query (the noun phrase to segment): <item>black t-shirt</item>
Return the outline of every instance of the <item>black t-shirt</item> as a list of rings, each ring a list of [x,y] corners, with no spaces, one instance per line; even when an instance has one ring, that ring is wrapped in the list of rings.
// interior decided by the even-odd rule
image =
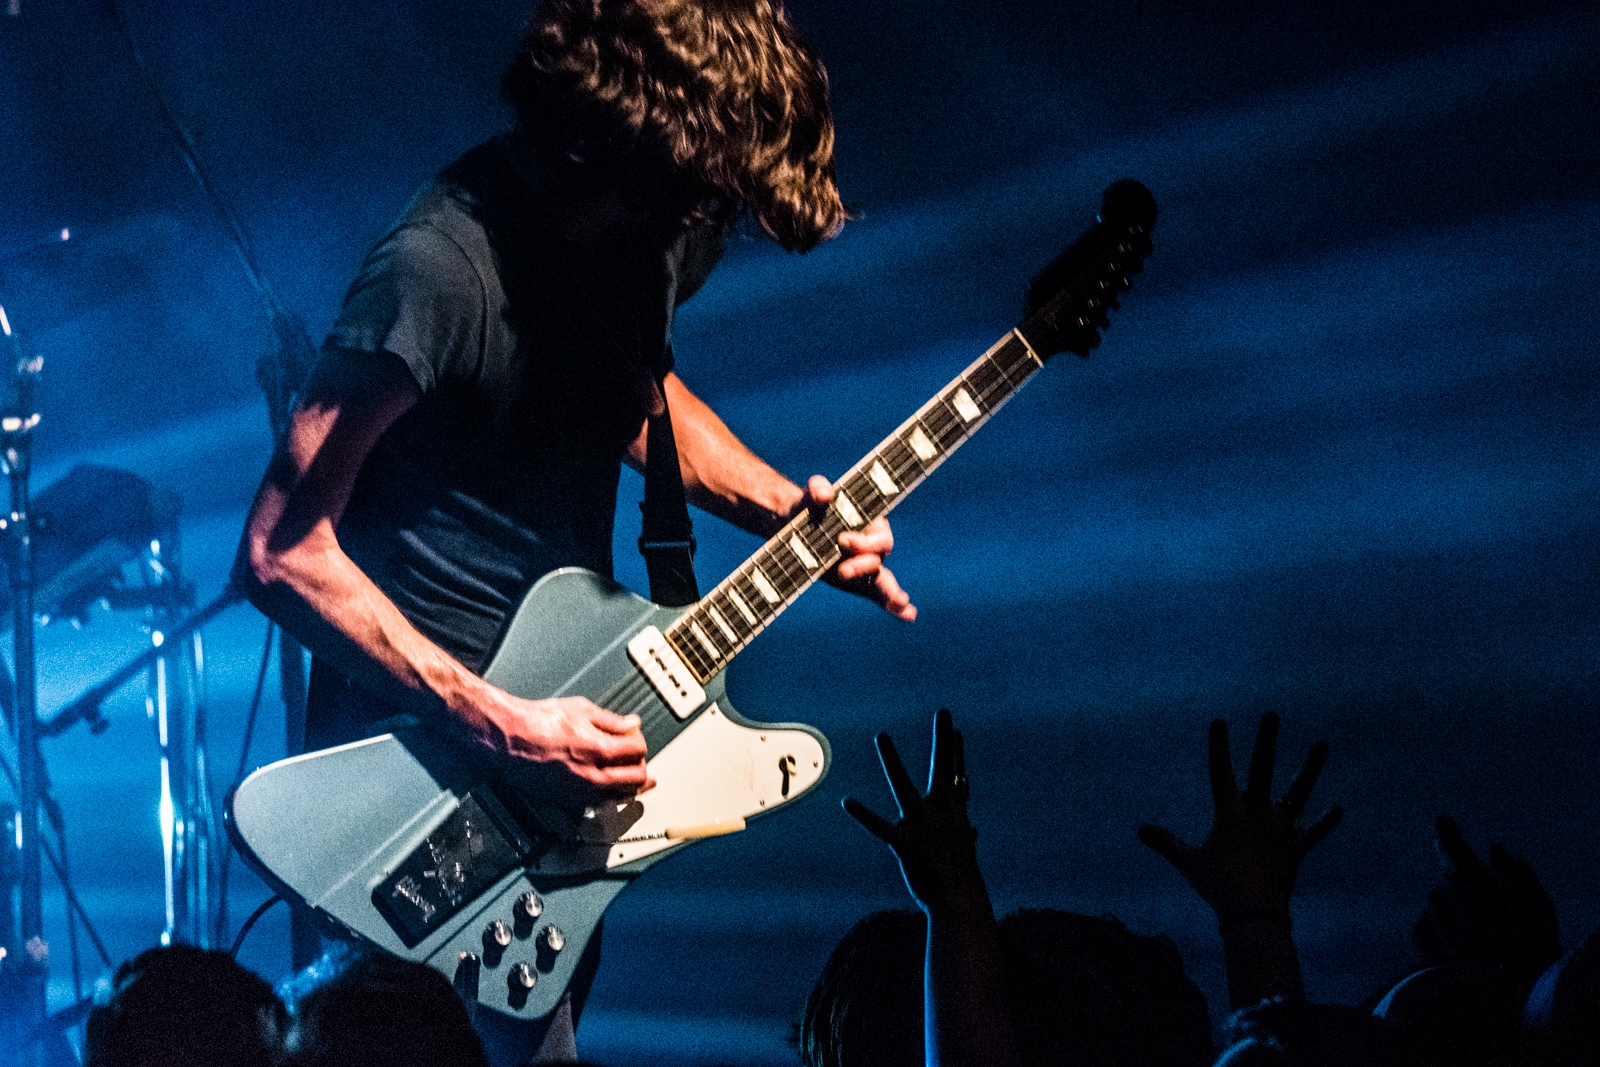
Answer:
[[[536,223],[525,184],[502,143],[491,142],[469,152],[417,193],[398,222],[368,257],[324,346],[323,359],[357,363],[400,358],[416,382],[422,398],[381,437],[363,465],[337,532],[341,546],[419,630],[474,671],[481,671],[507,616],[540,575],[575,564],[610,576],[612,533],[620,460],[645,419],[651,377],[671,368],[670,329],[674,307],[697,288],[721,252],[721,231],[691,229],[669,246],[595,260]]]

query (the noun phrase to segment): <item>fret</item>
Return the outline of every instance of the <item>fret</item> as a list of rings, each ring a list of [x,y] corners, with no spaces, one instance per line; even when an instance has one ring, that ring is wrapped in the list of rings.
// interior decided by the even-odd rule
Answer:
[[[983,354],[836,482],[834,503],[819,514],[803,513],[787,523],[739,568],[666,631],[667,640],[704,685],[841,556],[836,537],[845,530],[859,529],[887,513],[1012,396],[1041,365],[1037,356],[1020,332],[1013,330]]]
[[[861,514],[846,491],[842,488],[835,491],[834,508],[846,526],[852,529],[859,528],[865,524]]]
[[[794,531],[786,543],[802,565],[808,572],[814,570],[818,567],[818,562],[800,535],[799,531]]]
[[[863,469],[859,466],[839,481],[863,510],[873,517],[884,513],[884,497]]]
[[[963,377],[975,401],[987,411],[992,403],[997,389],[1009,393],[1010,387],[1005,376],[991,355],[986,355],[979,359]]]
[[[1017,360],[1008,377],[1021,373],[1015,384],[1019,385],[1035,370],[1042,368],[1044,361],[1037,353],[1020,329],[1014,329],[1003,343],[1005,349],[1017,352]]]
[[[936,397],[926,410],[922,421],[941,451],[948,453],[961,443],[965,435],[964,425],[956,414],[950,409],[942,397]]]
[[[1029,378],[1033,372],[1042,366],[1042,362],[1018,331],[1014,331],[991,355],[1014,390]]]
[[[690,631],[705,651],[709,658],[709,662],[714,665],[718,660],[723,659],[722,655],[698,620],[690,616]]]
[[[771,582],[758,565],[752,571],[750,576],[753,583],[766,601],[770,604],[779,604],[781,599]]]
[[[872,482],[886,501],[899,494],[899,487],[879,458],[875,460],[867,472]]]
[[[708,606],[708,613],[731,647],[736,651],[741,643],[740,639],[734,632],[715,604]]]
[[[675,639],[681,627],[681,621],[667,630],[664,635],[669,644],[702,684],[715,674],[710,662],[706,660],[702,650],[694,643],[686,639],[689,635],[683,635],[684,639]]]
[[[922,479],[924,471],[921,463],[913,452],[897,438],[892,438],[879,448],[878,453],[891,475],[900,486],[902,494]]]
[[[726,594],[729,599],[752,628],[758,628],[759,624],[756,616],[738,590],[734,581],[730,579],[727,585]],[[750,636],[754,637],[754,631]]]

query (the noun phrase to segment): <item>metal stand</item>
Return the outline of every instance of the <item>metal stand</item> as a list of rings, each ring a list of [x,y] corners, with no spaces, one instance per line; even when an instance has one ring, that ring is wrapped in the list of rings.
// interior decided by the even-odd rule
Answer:
[[[147,670],[146,714],[155,724],[160,753],[160,818],[163,855],[165,925],[160,942],[166,946],[178,941],[209,948],[213,930],[210,868],[216,829],[205,762],[206,723],[203,700],[204,656],[198,627],[187,627],[182,637],[175,638],[167,632],[173,624],[181,625],[186,598],[180,570],[177,532],[174,527],[165,540],[153,540],[142,565],[153,588],[152,651],[158,653]]]
[[[11,504],[9,516],[0,521],[10,535],[13,549],[10,562],[15,668],[14,728],[18,760],[18,810],[14,824],[19,860],[19,952],[4,961],[8,977],[15,981],[17,1019],[30,1029],[45,1018],[48,946],[43,936],[40,831],[42,780],[39,755],[34,636],[34,591],[29,492],[32,434],[40,419],[33,406],[33,394],[43,360],[20,353],[15,368],[16,403],[13,410],[0,418],[4,466],[10,482]]]

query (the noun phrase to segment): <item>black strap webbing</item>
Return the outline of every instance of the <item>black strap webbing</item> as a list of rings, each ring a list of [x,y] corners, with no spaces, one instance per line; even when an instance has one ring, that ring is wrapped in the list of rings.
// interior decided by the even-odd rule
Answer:
[[[663,383],[658,378],[661,400],[661,412],[648,418],[644,497],[640,505],[643,516],[639,547],[646,564],[652,601],[666,607],[688,606],[700,599],[693,569],[695,542]]]

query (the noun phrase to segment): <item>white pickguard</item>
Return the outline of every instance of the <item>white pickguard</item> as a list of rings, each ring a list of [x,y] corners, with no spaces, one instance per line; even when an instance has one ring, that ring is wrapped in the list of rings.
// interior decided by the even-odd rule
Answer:
[[[612,845],[606,866],[613,869],[683,842],[659,837],[648,840],[627,840],[665,834],[668,828],[716,823],[756,815],[798,798],[816,784],[825,769],[822,745],[809,733],[794,730],[752,729],[732,723],[714,703],[649,761],[648,769],[657,786],[639,797],[645,814],[625,832],[624,842]],[[790,757],[787,796],[784,792],[783,758]]]

